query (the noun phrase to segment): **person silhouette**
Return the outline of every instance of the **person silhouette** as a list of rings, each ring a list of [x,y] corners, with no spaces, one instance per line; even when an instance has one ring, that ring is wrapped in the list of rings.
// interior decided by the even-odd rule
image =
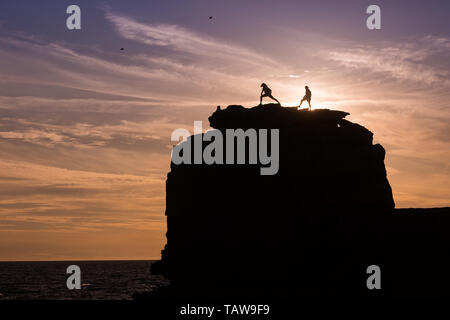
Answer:
[[[278,103],[279,105],[280,103],[277,99],[272,96],[272,90],[264,83],[262,83],[261,86],[262,88],[260,98],[260,106],[262,103],[262,98],[264,97],[268,97],[272,99]]]
[[[305,90],[306,90],[305,94],[300,103],[298,107],[300,108],[302,103],[306,100],[308,102],[309,106],[309,110],[311,111],[311,91],[310,91],[308,86],[305,86]]]

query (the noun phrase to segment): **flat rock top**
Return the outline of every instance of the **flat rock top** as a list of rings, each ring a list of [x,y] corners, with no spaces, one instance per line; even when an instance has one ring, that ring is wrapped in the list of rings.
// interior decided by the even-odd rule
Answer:
[[[322,109],[318,109],[310,111],[307,109],[302,109],[298,110],[297,107],[283,107],[278,104],[266,104],[250,108],[246,108],[240,105],[231,105],[224,109],[218,108],[209,118],[210,126],[217,129],[232,128],[277,128],[289,126],[294,124],[298,125],[301,124],[305,125],[318,124],[338,125],[349,113],[337,110]]]

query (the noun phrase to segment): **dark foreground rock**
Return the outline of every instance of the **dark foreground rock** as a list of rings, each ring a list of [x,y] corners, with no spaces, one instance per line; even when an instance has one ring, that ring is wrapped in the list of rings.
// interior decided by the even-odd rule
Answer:
[[[209,165],[205,164],[172,164],[166,184],[167,243],[163,251],[160,263],[153,265],[152,272],[167,275],[172,281],[171,287],[161,290],[159,295],[177,297],[263,297],[274,298],[313,297],[420,296],[423,288],[431,290],[439,296],[445,294],[443,289],[448,280],[441,277],[441,285],[418,280],[419,285],[414,285],[410,278],[431,277],[423,274],[448,266],[443,257],[447,254],[449,241],[449,208],[438,214],[430,213],[394,212],[394,201],[384,165],[385,151],[381,145],[372,143],[372,133],[364,127],[344,119],[349,113],[324,109],[310,112],[270,104],[247,109],[241,106],[230,106],[223,110],[218,109],[209,119],[211,127],[225,133],[225,129],[279,129],[279,169],[276,175],[260,175],[260,164]],[[379,265],[382,271],[382,290],[368,290],[366,284],[368,265]],[[429,262],[440,266],[429,268]],[[203,150],[208,142],[203,142]]]

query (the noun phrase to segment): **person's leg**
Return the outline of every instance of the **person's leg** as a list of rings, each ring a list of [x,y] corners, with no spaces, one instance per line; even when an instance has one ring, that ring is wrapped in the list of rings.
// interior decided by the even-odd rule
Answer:
[[[300,103],[298,107],[299,107],[300,109],[301,105],[305,99],[303,98]]]
[[[262,96],[261,94],[260,99],[260,103],[259,103],[261,106],[262,102],[263,94]]]
[[[270,96],[266,94],[262,94],[260,98],[260,104],[262,104],[262,101],[263,97],[268,97]]]
[[[275,101],[279,104],[281,103],[275,98],[271,95],[268,96]]]
[[[309,111],[311,111],[311,103],[309,99],[308,101],[309,107]]]

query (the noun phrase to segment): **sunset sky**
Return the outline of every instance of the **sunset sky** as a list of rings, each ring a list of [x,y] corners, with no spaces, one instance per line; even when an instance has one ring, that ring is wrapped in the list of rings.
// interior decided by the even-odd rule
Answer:
[[[141,259],[157,259],[165,242],[165,179],[169,169],[171,146],[170,135],[174,129],[185,128],[193,132],[193,120],[204,120],[204,129],[208,128],[208,117],[218,105],[240,104],[250,108],[259,102],[260,82],[266,82],[284,106],[298,105],[306,84],[312,89],[313,108],[327,108],[347,111],[351,114],[347,119],[365,126],[374,133],[374,142],[383,144],[387,152],[386,165],[397,208],[450,206],[450,1],[234,1],[168,1],[93,1],[15,0],[0,2],[0,260]],[[69,31],[66,27],[66,7],[71,4],[80,5],[82,13],[82,30]],[[368,30],[366,9],[372,3],[381,7],[381,30]]]

